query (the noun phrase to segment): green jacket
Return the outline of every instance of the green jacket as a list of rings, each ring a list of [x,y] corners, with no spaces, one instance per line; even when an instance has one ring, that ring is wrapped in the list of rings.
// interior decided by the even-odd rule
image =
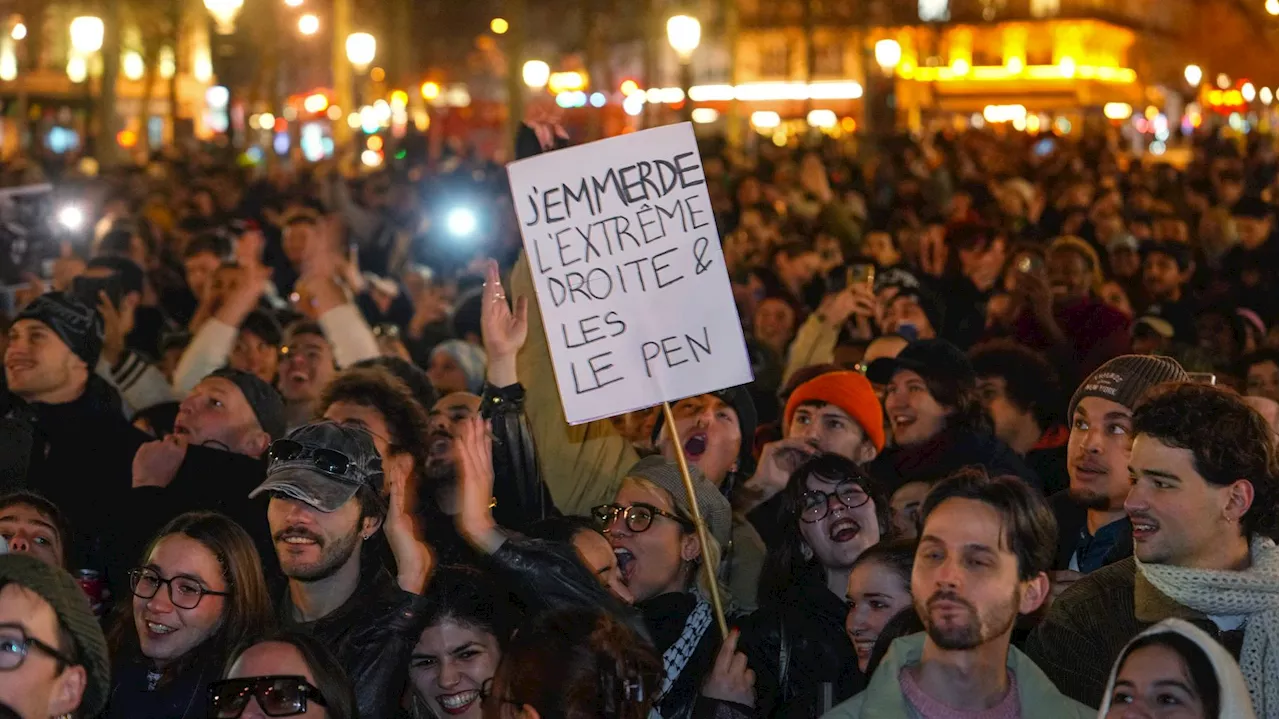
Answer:
[[[824,715],[824,719],[922,719],[906,700],[899,682],[901,668],[920,662],[926,637],[924,632],[895,640],[864,691],[839,705]],[[1007,667],[1016,675],[1021,715],[1027,719],[1093,719],[1097,712],[1062,695],[1039,668],[1022,652],[1011,646],[1008,653]]]

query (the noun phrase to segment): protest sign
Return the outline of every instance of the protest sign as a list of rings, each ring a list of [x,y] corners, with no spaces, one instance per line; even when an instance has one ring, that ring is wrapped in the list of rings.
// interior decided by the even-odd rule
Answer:
[[[577,424],[752,381],[750,366],[692,127],[686,123],[638,132],[532,157],[507,166],[512,192],[567,421]]]

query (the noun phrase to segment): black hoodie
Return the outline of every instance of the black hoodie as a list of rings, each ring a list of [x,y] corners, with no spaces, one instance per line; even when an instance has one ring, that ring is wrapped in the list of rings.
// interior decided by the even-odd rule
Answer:
[[[1011,475],[1019,477],[1038,490],[1043,488],[1041,480],[1022,458],[994,435],[965,428],[949,426],[932,438],[920,444],[907,447],[896,446],[888,448],[866,466],[872,477],[879,481],[886,495],[890,495],[903,485],[912,481],[933,482],[944,478],[962,468],[973,465],[981,466],[990,476]]]
[[[73,539],[65,549],[71,569],[87,568],[104,572],[110,559],[109,538],[123,525],[130,521],[127,502],[132,484],[132,461],[138,447],[151,438],[124,419],[119,396],[106,381],[92,374],[79,398],[63,404],[27,403],[7,391],[0,400],[4,407],[3,416],[10,421],[6,430],[22,435],[17,441],[30,442],[24,481],[19,482],[15,476],[3,490],[28,489],[42,494],[60,508],[72,528]]]

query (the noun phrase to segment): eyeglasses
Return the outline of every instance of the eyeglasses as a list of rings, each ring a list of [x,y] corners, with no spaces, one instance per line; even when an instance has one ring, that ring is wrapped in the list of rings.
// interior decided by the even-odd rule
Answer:
[[[867,504],[870,498],[859,484],[851,480],[844,480],[837,484],[834,492],[830,493],[819,490],[808,490],[801,497],[800,519],[808,524],[820,521],[828,515],[830,510],[830,499],[833,495],[845,506],[851,509],[857,508]]]
[[[136,568],[129,571],[130,583],[132,593],[139,598],[150,599],[157,594],[162,584],[168,585],[168,592],[170,600],[174,606],[185,609],[193,609],[197,607],[204,596],[209,595],[225,597],[230,596],[230,592],[216,591],[205,588],[195,579],[188,577],[163,578],[155,570],[148,568]]]
[[[345,475],[352,464],[352,460],[344,453],[326,448],[310,446],[288,439],[280,439],[271,444],[268,454],[269,462],[274,463],[310,458],[316,469],[331,475]]]
[[[252,696],[266,716],[275,717],[297,716],[308,712],[308,700],[323,708],[327,705],[319,689],[308,682],[304,677],[276,675],[223,680],[210,683],[208,687],[208,712],[211,719],[235,719],[240,717]]]
[[[692,531],[694,527],[693,523],[683,518],[648,504],[638,503],[626,507],[616,504],[599,505],[591,510],[592,515],[601,525],[602,531],[607,532],[620,514],[622,515],[627,529],[636,533],[645,532],[651,525],[655,515],[665,517],[681,525],[687,531]]]
[[[75,661],[54,647],[42,641],[28,635],[25,629],[22,625],[11,623],[2,623],[0,627],[0,671],[8,671],[15,670],[22,666],[29,653],[30,648],[35,648],[65,665],[74,665]]]

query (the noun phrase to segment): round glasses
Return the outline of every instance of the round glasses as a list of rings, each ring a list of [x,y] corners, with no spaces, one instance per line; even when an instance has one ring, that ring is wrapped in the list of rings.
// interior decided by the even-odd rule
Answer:
[[[830,498],[834,496],[847,508],[854,509],[869,503],[870,498],[859,484],[850,480],[845,480],[837,484],[834,492],[830,493],[819,490],[808,490],[801,496],[800,505],[800,517],[802,521],[809,523],[819,522],[830,513]]]
[[[32,647],[53,658],[62,664],[69,666],[75,664],[73,660],[56,648],[28,635],[24,627],[14,623],[2,623],[0,627],[0,671],[16,670],[23,664]]]
[[[636,533],[644,532],[651,526],[655,516],[663,516],[681,525],[687,531],[693,531],[694,527],[692,523],[683,518],[648,504],[637,503],[626,507],[616,504],[601,505],[592,509],[592,515],[600,524],[602,531],[607,532],[621,513],[625,525],[629,531]]]
[[[135,596],[145,599],[151,599],[157,594],[162,584],[168,585],[168,592],[171,603],[176,607],[184,609],[193,609],[197,607],[204,596],[209,595],[225,597],[230,596],[229,592],[216,591],[205,588],[194,578],[179,576],[167,579],[162,577],[152,568],[137,568],[129,571],[131,591]]]

